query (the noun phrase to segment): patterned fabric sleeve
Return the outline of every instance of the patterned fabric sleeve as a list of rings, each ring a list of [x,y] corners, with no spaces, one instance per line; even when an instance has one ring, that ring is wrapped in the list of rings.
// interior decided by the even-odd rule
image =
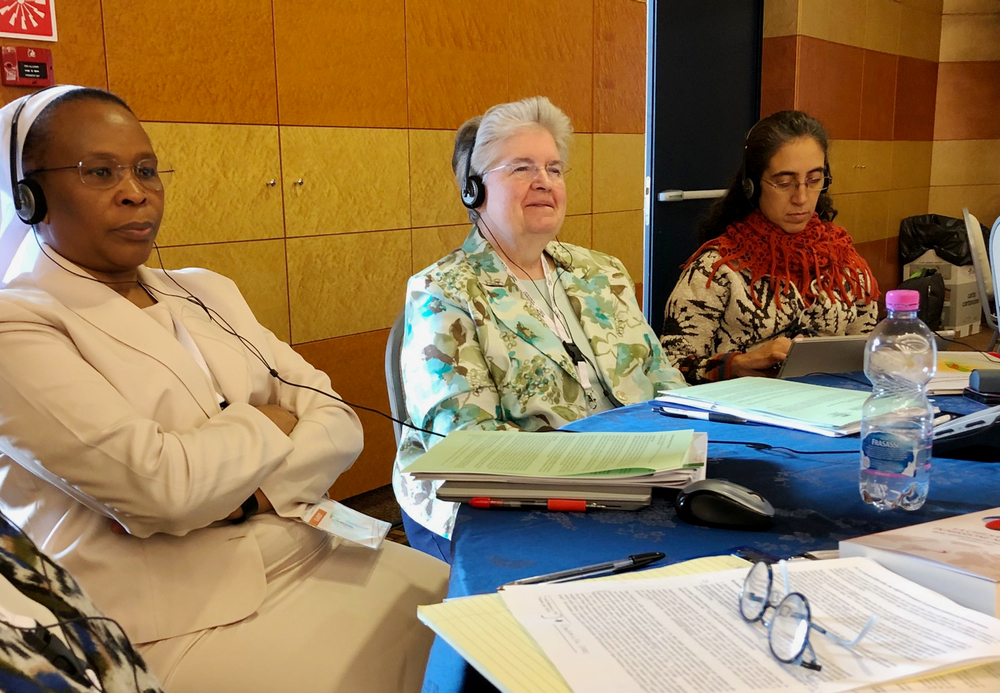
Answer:
[[[411,420],[417,426],[444,434],[457,430],[471,428],[482,430],[519,430],[517,426],[503,420],[503,410],[494,377],[484,356],[485,345],[480,345],[473,316],[425,274],[412,278],[408,293],[406,326],[401,357],[402,376],[406,386],[407,409]],[[426,449],[438,439],[428,434],[421,434]]]
[[[717,273],[710,286],[706,287],[712,264],[703,254],[687,267],[667,301],[661,344],[670,363],[682,373],[688,382],[694,384],[727,379],[731,377],[732,359],[739,351],[717,353],[718,332],[724,330],[726,311],[730,301],[731,289],[728,275]]]

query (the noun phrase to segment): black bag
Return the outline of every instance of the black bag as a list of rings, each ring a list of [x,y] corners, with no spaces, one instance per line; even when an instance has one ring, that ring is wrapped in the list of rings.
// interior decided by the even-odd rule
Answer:
[[[917,316],[932,330],[940,330],[945,297],[945,279],[936,269],[929,268],[921,271],[919,275],[905,280],[896,288],[900,289],[915,290],[920,293],[920,305]]]
[[[912,262],[929,250],[934,250],[940,258],[952,264],[961,266],[974,264],[969,244],[964,220],[935,214],[927,214],[901,219],[899,234],[899,253],[901,264]],[[985,247],[989,247],[989,229],[981,225],[985,243]]]

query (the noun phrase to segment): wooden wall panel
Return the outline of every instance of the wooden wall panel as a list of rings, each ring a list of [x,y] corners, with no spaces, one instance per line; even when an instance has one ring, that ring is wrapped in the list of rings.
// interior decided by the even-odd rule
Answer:
[[[302,127],[282,127],[280,131],[284,190],[286,231],[288,236],[349,233],[362,231],[410,227],[410,212],[408,170],[408,139],[406,130],[384,129]]]
[[[645,75],[646,53],[646,4],[628,0],[594,0],[594,131],[600,133],[645,133]]]
[[[469,118],[480,114],[493,105],[509,100],[508,67],[510,37],[508,27],[508,0],[497,0],[470,2],[466,0],[410,0],[406,4],[407,83],[409,127],[455,129]]]
[[[143,123],[161,162],[175,170],[166,193],[166,212],[159,240],[163,246],[218,242],[253,240],[284,237],[283,207],[277,127],[170,123]]]
[[[799,59],[796,106],[822,121],[830,136],[837,139],[860,139],[860,122],[864,50],[853,46],[802,36],[799,40]]]
[[[104,24],[110,89],[130,103],[140,119],[177,122],[277,124],[277,109],[271,0],[103,0]]]
[[[509,65],[510,101],[537,95],[545,95],[569,116],[577,132],[591,132],[593,128],[593,97],[594,21],[592,0],[550,0],[540,3],[533,0],[509,0],[510,54]]]
[[[274,0],[274,27],[280,124],[403,128],[407,126],[404,2],[399,0]]]
[[[334,391],[347,401],[388,413],[389,407],[384,374],[384,355],[388,333],[387,329],[313,343],[297,345],[295,349],[311,364],[329,375]],[[381,416],[355,408],[364,429],[364,450],[352,467],[340,476],[331,489],[331,498],[342,499],[390,483],[392,467],[395,457],[395,440],[391,422]]]
[[[284,240],[268,240],[244,243],[223,243],[163,248],[161,252],[164,267],[168,269],[191,267],[202,267],[226,276],[235,282],[260,323],[273,332],[280,339],[288,341],[290,337],[285,251]],[[178,276],[179,283],[184,284],[183,276]],[[150,263],[155,264],[155,254]]]

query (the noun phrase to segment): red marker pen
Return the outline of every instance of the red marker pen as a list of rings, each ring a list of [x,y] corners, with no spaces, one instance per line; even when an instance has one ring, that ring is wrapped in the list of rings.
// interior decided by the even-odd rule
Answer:
[[[513,500],[484,497],[475,497],[468,502],[473,508],[490,509],[507,508],[511,509],[532,508],[545,509],[551,511],[584,511],[588,509],[602,509],[607,507],[597,503],[582,500],[566,499],[537,499]]]

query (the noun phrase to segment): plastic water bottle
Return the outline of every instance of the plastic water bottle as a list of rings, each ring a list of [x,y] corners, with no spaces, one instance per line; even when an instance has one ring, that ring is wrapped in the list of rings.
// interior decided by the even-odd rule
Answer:
[[[881,509],[901,508],[912,511],[923,506],[928,493],[932,445],[933,411],[926,395],[927,384],[936,372],[936,345],[933,333],[917,316],[920,295],[917,291],[897,290],[886,293],[887,317],[877,326],[868,339],[865,354],[865,373],[873,385],[872,395],[865,402],[862,414],[861,438],[860,491],[863,500]]]

